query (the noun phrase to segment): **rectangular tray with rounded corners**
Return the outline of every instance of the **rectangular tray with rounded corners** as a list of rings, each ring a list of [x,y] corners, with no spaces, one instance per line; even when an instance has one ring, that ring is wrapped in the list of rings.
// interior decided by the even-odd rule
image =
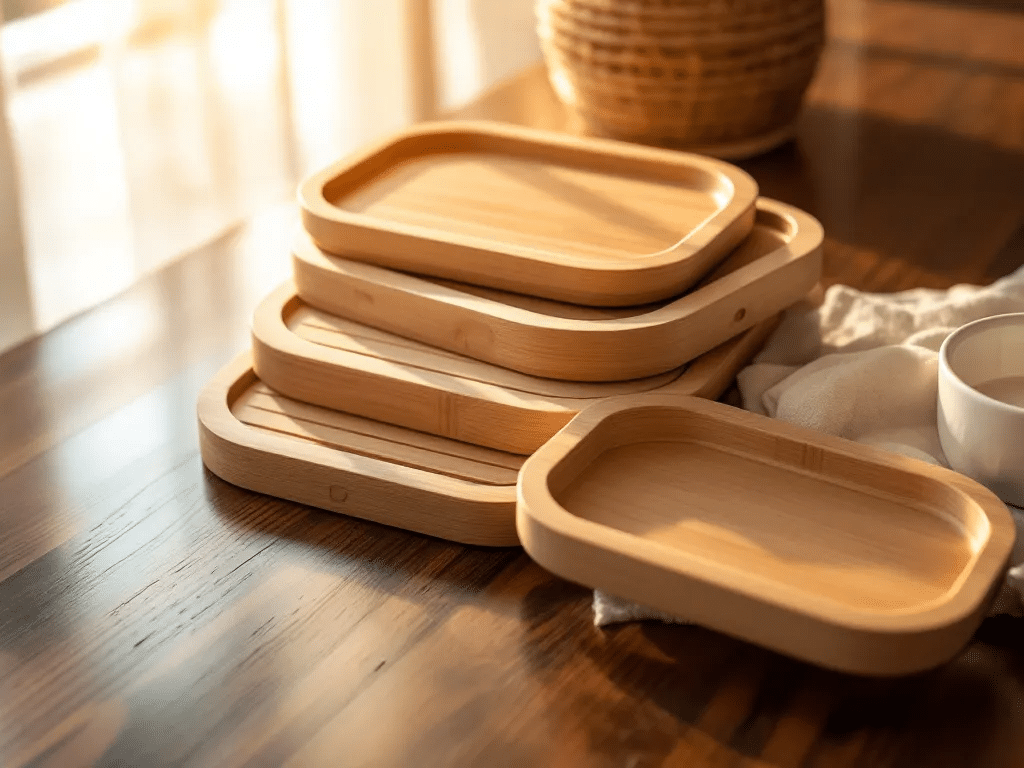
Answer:
[[[298,234],[293,251],[293,268],[297,292],[311,306],[367,325],[531,375],[578,381],[623,380],[655,375],[673,369],[768,318],[802,298],[819,280],[822,267],[823,228],[812,216],[790,206],[763,198],[757,202],[757,218],[752,232],[714,272],[689,293],[663,303],[627,308],[592,308],[412,275],[333,256],[319,249],[304,231]]]
[[[224,368],[204,389],[198,403],[201,454],[206,467],[223,479],[246,489],[340,513],[467,544],[499,546],[518,546],[515,528],[515,480],[523,457],[470,445],[298,402],[273,391],[258,379],[251,367],[251,356],[246,352]]]
[[[757,352],[774,324],[774,319],[761,324],[706,354],[691,364],[658,376],[622,382],[572,382],[530,376],[432,347],[349,321],[311,308],[295,295],[293,285],[285,283],[262,302],[255,312],[252,331],[254,367],[260,379],[275,390],[294,399],[433,434],[512,453],[529,454],[547,440],[583,408],[605,397],[651,390],[717,398],[732,381],[738,370]]]
[[[753,225],[757,184],[746,172],[724,162],[687,153],[498,124],[466,122],[418,125],[311,175],[299,189],[303,223],[315,243],[328,252],[377,265],[583,305],[622,306],[657,301],[677,294],[694,284],[747,235]]]
[[[883,675],[911,673],[941,664],[960,651],[984,616],[1014,544],[1014,527],[1007,508],[983,486],[949,470],[701,399],[639,395],[610,399],[583,412],[525,462],[519,478],[517,526],[522,544],[532,559],[556,574],[819,665],[857,673]]]

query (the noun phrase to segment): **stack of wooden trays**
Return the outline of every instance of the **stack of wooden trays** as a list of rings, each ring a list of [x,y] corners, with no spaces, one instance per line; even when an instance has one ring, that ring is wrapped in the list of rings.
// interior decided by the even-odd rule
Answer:
[[[727,163],[689,154],[495,125],[451,123],[417,127],[314,174],[300,188],[303,223],[293,247],[294,279],[269,295],[254,313],[252,349],[225,369],[205,390],[199,407],[204,461],[221,478],[253,490],[463,543],[516,546],[515,485],[521,463],[585,407],[608,397],[645,391],[717,398],[761,345],[779,311],[806,295],[820,277],[822,230],[813,217],[783,204],[757,198],[756,182]]]
[[[255,491],[469,545],[524,546],[530,556],[559,575],[637,599],[797,656],[844,669],[886,673],[912,671],[948,658],[979,622],[1014,535],[1007,511],[986,490],[943,469],[922,469],[712,402],[759,349],[781,311],[804,297],[820,279],[823,233],[816,219],[790,206],[758,197],[757,183],[735,166],[700,156],[600,139],[583,139],[490,124],[434,124],[409,130],[311,176],[299,189],[303,220],[293,247],[294,279],[268,296],[253,315],[253,347],[216,376],[200,397],[201,450],[206,465],[223,479]]]

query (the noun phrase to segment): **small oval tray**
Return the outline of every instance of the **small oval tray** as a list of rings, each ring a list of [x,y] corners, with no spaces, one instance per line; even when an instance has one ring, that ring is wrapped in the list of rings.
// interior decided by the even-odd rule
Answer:
[[[203,390],[198,403],[201,454],[207,467],[222,479],[246,489],[377,522],[462,543],[492,546],[518,546],[515,528],[515,479],[524,457],[494,451],[303,403],[280,395],[261,382],[252,369],[250,353],[244,353],[218,373]]]
[[[757,184],[748,174],[730,164],[693,154],[485,122],[425,124],[414,127],[310,176],[299,188],[303,224],[315,243],[325,251],[381,266],[572,303],[597,306],[628,306],[669,298],[692,286],[746,236],[753,225]]]
[[[606,397],[658,389],[675,393],[717,398],[732,381],[737,372],[760,347],[775,321],[766,321],[682,368],[658,376],[623,382],[585,383],[538,378],[477,361],[339,318],[310,307],[295,295],[293,286],[287,282],[265,299],[256,310],[253,322],[254,370],[267,385],[294,399],[433,434],[513,453],[527,454],[536,449],[586,406]]]
[[[691,292],[665,303],[625,308],[586,307],[400,273],[324,253],[303,231],[297,236],[293,250],[293,269],[297,292],[305,302],[327,312],[461,354],[537,376],[580,381],[626,380],[664,373],[709,350],[802,299],[817,283],[821,275],[823,231],[817,220],[797,208],[760,197],[753,231],[710,276]]]
[[[984,487],[949,470],[714,403],[691,398],[639,395],[612,399],[585,410],[529,459],[520,472],[517,526],[523,547],[536,562],[560,576],[811,662],[850,672],[881,675],[908,674],[937,665],[957,654],[983,618],[1005,568],[1016,534],[1006,507]]]

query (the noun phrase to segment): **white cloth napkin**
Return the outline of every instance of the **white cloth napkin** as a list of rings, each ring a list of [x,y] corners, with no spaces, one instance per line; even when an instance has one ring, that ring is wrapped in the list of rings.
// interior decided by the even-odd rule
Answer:
[[[946,462],[937,434],[937,351],[949,332],[970,321],[1003,313],[1024,312],[1024,267],[986,287],[959,285],[945,291],[917,289],[891,294],[868,294],[840,285],[829,288],[819,306],[804,303],[787,310],[782,322],[753,363],[738,374],[738,385],[745,409],[788,422],[945,466]],[[991,613],[1024,616],[1024,511],[1011,507],[1018,533],[1009,572]],[[686,624],[685,617],[672,617],[596,590],[594,597],[595,625],[601,625],[649,618]]]

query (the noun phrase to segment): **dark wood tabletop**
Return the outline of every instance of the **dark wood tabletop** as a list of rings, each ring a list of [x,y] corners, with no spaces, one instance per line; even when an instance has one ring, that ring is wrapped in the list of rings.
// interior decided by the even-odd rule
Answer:
[[[1024,620],[988,618],[963,654],[941,669],[899,680],[862,679],[818,669],[701,628],[644,623],[599,630],[593,626],[590,591],[547,574],[518,549],[494,550],[456,545],[246,492],[206,471],[198,451],[195,403],[202,385],[247,344],[250,315],[258,300],[288,274],[287,243],[295,218],[288,208],[269,212],[145,279],[113,300],[0,357],[0,766],[392,766],[998,766],[1024,764]],[[826,226],[826,280],[879,291],[988,282],[1024,264],[1024,50],[1019,3],[878,2],[841,4],[794,143],[744,164],[766,194],[808,209]],[[567,124],[539,68],[504,83],[461,113],[558,128]]]

